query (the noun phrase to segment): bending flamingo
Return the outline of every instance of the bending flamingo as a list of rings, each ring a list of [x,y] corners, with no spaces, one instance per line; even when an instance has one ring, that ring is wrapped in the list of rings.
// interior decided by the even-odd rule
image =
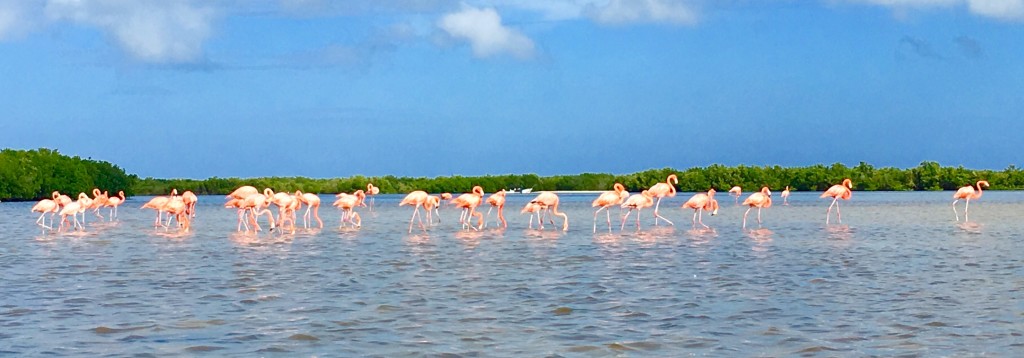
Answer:
[[[838,199],[850,200],[852,193],[851,191],[852,187],[852,183],[848,178],[843,180],[840,185],[834,185],[824,192],[819,198],[833,197],[833,200],[828,209],[826,216],[826,224],[828,224],[831,210],[833,205],[835,206],[837,213],[837,218],[840,224],[841,222],[841,215],[838,202]]]
[[[745,229],[747,215],[752,208],[757,207],[758,209],[758,215],[757,219],[760,226],[761,222],[761,209],[770,207],[772,203],[770,190],[766,185],[758,192],[752,194],[741,204],[749,206],[744,215],[743,220],[743,228]]]
[[[426,229],[423,223],[422,218],[419,214],[419,208],[427,202],[428,198],[428,194],[423,191],[417,190],[406,195],[400,203],[399,206],[410,205],[414,206],[414,212],[410,219],[408,233],[411,233],[413,222],[416,218],[419,218],[419,223],[422,230],[426,233]]]
[[[379,188],[374,186],[371,182],[367,184],[367,190],[366,188],[365,194],[370,197],[369,209],[371,212],[374,211],[374,197],[380,193]]]
[[[488,197],[487,202],[490,206],[486,216],[489,218],[490,213],[493,208],[497,207],[497,216],[501,223],[503,228],[507,228],[507,223],[503,215],[503,208],[505,204],[506,194],[504,189]],[[486,227],[486,219],[483,226]]]
[[[693,224],[694,228],[698,222],[699,223],[706,228],[710,228],[702,222],[702,211],[710,211],[712,216],[716,215],[719,208],[719,204],[714,198],[716,191],[712,188],[706,193],[698,193],[692,196],[682,207],[692,209],[694,210]]]
[[[541,228],[543,227],[542,222],[543,224],[540,214],[545,208],[541,203],[528,202],[521,211],[521,213],[530,213],[529,229],[533,229],[532,225],[534,216],[536,215]]]
[[[637,210],[636,222],[638,231],[640,228],[640,214],[643,208],[649,207],[654,205],[653,195],[647,190],[643,190],[640,194],[634,194],[628,197],[622,205],[621,203],[621,208],[629,208],[625,215],[623,215],[620,227],[620,231],[624,229],[624,225],[628,217],[633,210]]]
[[[599,207],[594,213],[593,232],[596,233],[596,220],[598,213],[602,210],[606,210],[606,216],[609,232],[612,231],[609,208],[615,206],[620,205],[625,199],[629,197],[629,193],[625,189],[623,185],[619,183],[615,183],[613,186],[614,190],[604,192],[596,199],[592,203],[592,207]]]
[[[732,197],[733,196],[734,196],[734,200],[737,205],[739,205],[738,199],[742,194],[742,190],[740,186],[734,186],[728,191]]]
[[[315,218],[318,223],[319,228],[323,228],[323,223],[318,214],[318,211],[321,201],[318,195],[310,193],[303,193],[297,190],[295,194],[300,201],[307,206],[306,210],[303,217],[304,221],[304,227],[309,228],[308,222],[311,221],[311,217]]]
[[[475,209],[482,203],[484,192],[481,186],[474,186],[471,193],[464,193],[451,200],[451,203],[457,207],[463,209],[459,219],[465,229],[467,227],[473,227],[471,222],[473,216],[477,216],[479,224],[473,229],[478,230],[483,228],[483,214],[475,212]]]
[[[561,216],[563,219],[563,231],[568,231],[568,219],[566,213],[558,211],[559,197],[554,193],[545,191],[540,193],[537,197],[530,201],[532,203],[539,204],[545,208],[545,212],[554,216]],[[550,223],[554,221],[549,217]],[[543,229],[543,224],[541,221],[541,229]]]
[[[959,188],[957,192],[953,196],[954,200],[952,205],[956,220],[959,221],[959,217],[955,207],[956,203],[961,199],[966,199],[965,210],[965,222],[968,221],[968,212],[970,200],[974,199],[975,200],[979,199],[982,195],[982,186],[989,187],[989,183],[983,180],[976,183],[977,190],[970,185]]]
[[[669,223],[669,225],[675,225],[669,220],[661,216],[658,211],[659,210],[660,202],[664,197],[674,197],[676,194],[676,190],[673,184],[678,184],[678,179],[676,174],[670,174],[664,183],[658,183],[647,190],[652,196],[658,198],[654,209],[655,225],[658,225],[658,220],[659,218]]]

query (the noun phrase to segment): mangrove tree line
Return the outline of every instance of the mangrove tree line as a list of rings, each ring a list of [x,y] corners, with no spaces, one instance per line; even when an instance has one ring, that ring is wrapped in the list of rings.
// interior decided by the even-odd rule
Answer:
[[[135,176],[126,174],[124,170],[108,162],[67,156],[50,149],[24,150],[2,149],[0,153],[0,200],[32,200],[51,197],[51,192],[56,191],[73,196],[81,192],[91,193],[91,189],[98,188],[115,194],[120,190],[124,190],[127,195],[132,195],[136,180]]]

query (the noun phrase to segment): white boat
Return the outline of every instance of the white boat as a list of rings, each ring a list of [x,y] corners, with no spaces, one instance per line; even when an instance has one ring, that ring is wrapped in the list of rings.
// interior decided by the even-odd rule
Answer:
[[[521,193],[527,194],[525,193],[530,193],[532,192],[532,188],[528,188],[527,189],[523,189],[522,188]]]

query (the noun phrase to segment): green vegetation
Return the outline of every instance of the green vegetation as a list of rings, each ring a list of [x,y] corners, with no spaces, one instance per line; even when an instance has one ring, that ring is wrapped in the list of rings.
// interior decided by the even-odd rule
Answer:
[[[5,149],[0,152],[0,200],[32,200],[50,197],[51,192],[55,190],[73,197],[81,192],[91,193],[94,188],[110,191],[114,194],[119,190],[124,190],[127,195],[132,195],[136,176],[126,174],[124,170],[108,162],[65,156],[54,150],[45,149],[31,150],[19,150]]]
[[[488,193],[502,189],[531,188],[535,191],[550,190],[610,190],[615,182],[620,182],[630,191],[637,192],[663,180],[674,172],[679,178],[678,190],[686,192],[703,191],[713,187],[722,192],[738,184],[746,191],[756,190],[765,185],[777,191],[787,186],[799,191],[822,191],[846,178],[853,179],[854,190],[869,191],[951,190],[980,180],[989,180],[995,190],[1024,189],[1024,171],[1013,166],[1001,171],[966,169],[962,167],[943,167],[934,162],[923,162],[917,167],[908,169],[876,168],[863,162],[853,168],[837,163],[828,166],[822,165],[785,168],[778,166],[745,166],[729,167],[718,165],[678,170],[672,168],[656,169],[622,175],[588,173],[542,177],[534,174],[493,175],[474,177],[455,176],[434,178],[385,176],[381,177],[358,176],[332,179],[314,179],[298,177],[241,178],[212,178],[204,180],[146,178],[139,181],[133,190],[140,194],[167,194],[172,188],[192,190],[198,194],[225,194],[242,185],[251,185],[260,188],[268,187],[278,190],[318,193],[350,192],[365,188],[368,182],[380,187],[381,193],[407,193],[418,189],[433,193],[448,192],[456,193],[467,192],[475,185],[481,185]]]
[[[350,192],[365,188],[367,183],[372,183],[384,193],[407,193],[414,190],[424,190],[432,193],[449,192],[456,193],[467,192],[475,185],[481,185],[488,193],[502,189],[531,188],[535,191],[550,190],[610,190],[615,182],[620,182],[630,191],[637,192],[665,179],[670,174],[676,173],[679,179],[678,190],[686,192],[703,191],[713,187],[722,192],[738,184],[748,192],[766,185],[776,191],[788,186],[797,191],[822,191],[846,178],[853,179],[854,190],[867,191],[950,190],[982,180],[988,180],[995,190],[1024,189],[1024,170],[1011,166],[1001,171],[966,169],[962,167],[942,167],[938,163],[927,161],[914,168],[902,169],[889,167],[877,168],[863,162],[853,168],[840,164],[785,168],[778,166],[744,166],[730,167],[715,165],[678,170],[671,168],[655,169],[623,175],[589,173],[543,177],[533,174],[492,175],[475,177],[456,176],[431,178],[415,178],[390,176],[376,177],[353,176],[348,178],[316,179],[297,177],[239,178],[211,178],[203,180],[139,178],[108,162],[61,155],[55,150],[42,149],[25,151],[7,149],[0,151],[0,200],[31,200],[49,197],[53,190],[72,195],[98,188],[114,193],[123,189],[127,195],[164,195],[174,188],[180,191],[191,190],[197,194],[226,194],[243,184],[260,188],[269,187],[279,191],[300,191],[314,193]]]

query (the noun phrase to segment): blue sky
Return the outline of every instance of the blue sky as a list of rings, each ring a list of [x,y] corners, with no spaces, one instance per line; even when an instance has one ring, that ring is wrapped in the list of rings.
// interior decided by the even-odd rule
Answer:
[[[536,173],[544,175],[589,172],[627,173],[651,168],[741,164],[798,166],[836,162],[911,167],[927,159],[972,168],[1002,169],[1011,164],[1022,166],[1024,109],[1024,0],[595,0],[531,1],[524,0],[230,1],[0,0],[0,143],[13,149],[56,148],[63,153],[110,161],[140,176],[202,178],[206,177],[399,175],[418,176]]]

